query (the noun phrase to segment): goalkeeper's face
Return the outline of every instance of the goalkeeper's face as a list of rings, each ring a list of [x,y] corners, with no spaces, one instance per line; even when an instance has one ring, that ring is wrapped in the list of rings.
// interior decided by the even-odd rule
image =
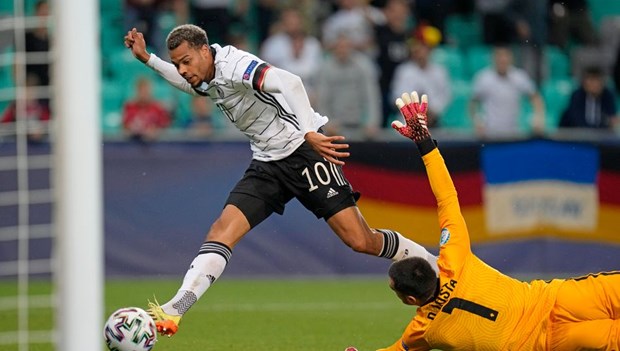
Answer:
[[[200,47],[192,47],[186,40],[177,47],[169,51],[172,62],[177,69],[178,73],[191,85],[194,87],[200,86],[204,80],[204,82],[208,82],[214,77],[214,68],[213,57],[210,49],[208,45],[204,45]]]

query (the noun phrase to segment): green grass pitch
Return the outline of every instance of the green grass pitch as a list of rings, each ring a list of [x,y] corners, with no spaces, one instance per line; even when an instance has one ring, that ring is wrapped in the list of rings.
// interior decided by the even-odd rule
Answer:
[[[362,351],[388,346],[399,338],[402,331],[415,312],[413,308],[403,305],[388,287],[387,278],[372,278],[315,279],[311,280],[278,280],[260,279],[252,280],[220,279],[184,317],[179,332],[172,338],[160,337],[153,351],[223,350],[316,351],[342,351],[348,346],[355,346]],[[105,290],[105,318],[117,308],[131,306],[146,307],[146,300],[156,294],[160,302],[164,302],[175,293],[181,278],[177,280],[107,280]],[[49,329],[53,322],[53,311],[48,308],[34,308],[30,314],[30,330]],[[0,331],[17,330],[17,313],[13,311],[2,311]],[[51,288],[49,282],[31,282],[30,294],[48,293]],[[16,283],[0,281],[0,297],[14,295],[16,290]],[[29,351],[52,351],[54,346],[47,344],[31,344]],[[3,351],[18,351],[17,345],[0,345]],[[73,321],[75,329],[79,333],[80,321]],[[100,344],[104,350],[102,338]]]

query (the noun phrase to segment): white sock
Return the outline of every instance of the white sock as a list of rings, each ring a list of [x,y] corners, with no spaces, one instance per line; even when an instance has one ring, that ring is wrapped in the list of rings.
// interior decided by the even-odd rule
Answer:
[[[386,229],[378,229],[376,230],[383,234],[384,240],[382,251],[379,256],[392,259],[392,260],[397,261],[409,257],[420,257],[426,259],[437,273],[439,272],[437,264],[437,257],[430,253],[422,246],[394,231]]]
[[[186,273],[181,286],[175,296],[166,303],[161,306],[165,313],[173,315],[183,315],[199,299],[223,272],[227,264],[231,254],[230,249],[225,245],[215,242],[205,242],[200,249],[199,254],[195,257]]]

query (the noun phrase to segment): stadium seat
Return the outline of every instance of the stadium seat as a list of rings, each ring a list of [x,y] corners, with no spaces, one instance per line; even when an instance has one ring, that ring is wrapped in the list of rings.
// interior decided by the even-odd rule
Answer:
[[[10,1],[6,0],[4,1],[0,1],[0,15],[14,16],[13,15],[14,8],[13,5],[14,5],[13,1]]]
[[[482,41],[482,33],[480,19],[477,15],[449,15],[446,19],[444,34],[446,35],[445,41],[451,45],[455,45],[461,49],[465,49],[471,46],[481,45]]]
[[[11,48],[6,48],[0,52],[0,87],[7,87],[14,86],[13,67],[12,63],[14,59],[14,55]]]
[[[546,111],[546,126],[547,130],[553,130],[557,128],[561,114],[566,107],[572,93],[575,88],[576,84],[572,79],[568,78],[562,79],[551,79],[544,82],[541,88],[541,93],[545,103]]]
[[[0,16],[4,15],[8,15],[12,17],[15,15],[15,9],[13,0],[4,0],[0,2]],[[35,10],[36,3],[40,0],[25,0],[23,3],[23,13],[28,16],[33,15]]]
[[[121,46],[119,49],[106,54],[102,56],[103,64],[110,76],[109,78],[125,83],[130,83],[136,79],[136,77],[143,75],[152,75],[153,71],[142,63],[135,59],[129,50]]]
[[[123,12],[123,0],[100,0],[100,12],[103,14],[113,14],[111,13],[122,14]]]
[[[101,50],[104,57],[110,53],[125,49],[123,43],[123,38],[126,33],[126,29],[124,28],[122,15],[115,13],[102,13],[100,19],[101,28],[105,28],[100,32],[101,46]]]
[[[571,72],[570,61],[568,56],[562,51],[558,48],[554,46],[546,46],[544,50],[545,59],[549,74],[549,79],[565,79],[571,76]]]
[[[440,127],[450,129],[456,129],[469,131],[473,130],[473,125],[468,114],[468,106],[472,91],[471,85],[469,81],[460,80],[452,82],[452,100],[444,112],[439,122]]]
[[[604,18],[608,16],[620,15],[620,1],[614,0],[587,0],[590,8],[591,15],[595,28],[599,28]]]
[[[120,82],[104,79],[102,82],[102,87],[101,91],[102,97],[102,124],[101,124],[104,134],[114,134],[120,132],[121,123],[122,105],[126,98],[124,85]]]
[[[469,77],[473,77],[481,70],[487,67],[492,65],[492,49],[490,46],[482,45],[479,45],[468,48],[466,52],[466,56],[467,68]]]
[[[459,49],[453,47],[445,46],[440,46],[433,49],[431,60],[435,63],[439,64],[445,67],[448,72],[450,76],[451,80],[460,80],[465,79],[465,67],[462,55]]]

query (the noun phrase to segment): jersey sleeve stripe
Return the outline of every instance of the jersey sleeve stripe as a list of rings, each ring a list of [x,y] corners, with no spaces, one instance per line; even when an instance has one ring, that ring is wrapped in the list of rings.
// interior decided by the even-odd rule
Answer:
[[[262,63],[257,67],[252,80],[252,86],[254,90],[261,91],[266,71],[271,67],[270,65],[266,63]]]

